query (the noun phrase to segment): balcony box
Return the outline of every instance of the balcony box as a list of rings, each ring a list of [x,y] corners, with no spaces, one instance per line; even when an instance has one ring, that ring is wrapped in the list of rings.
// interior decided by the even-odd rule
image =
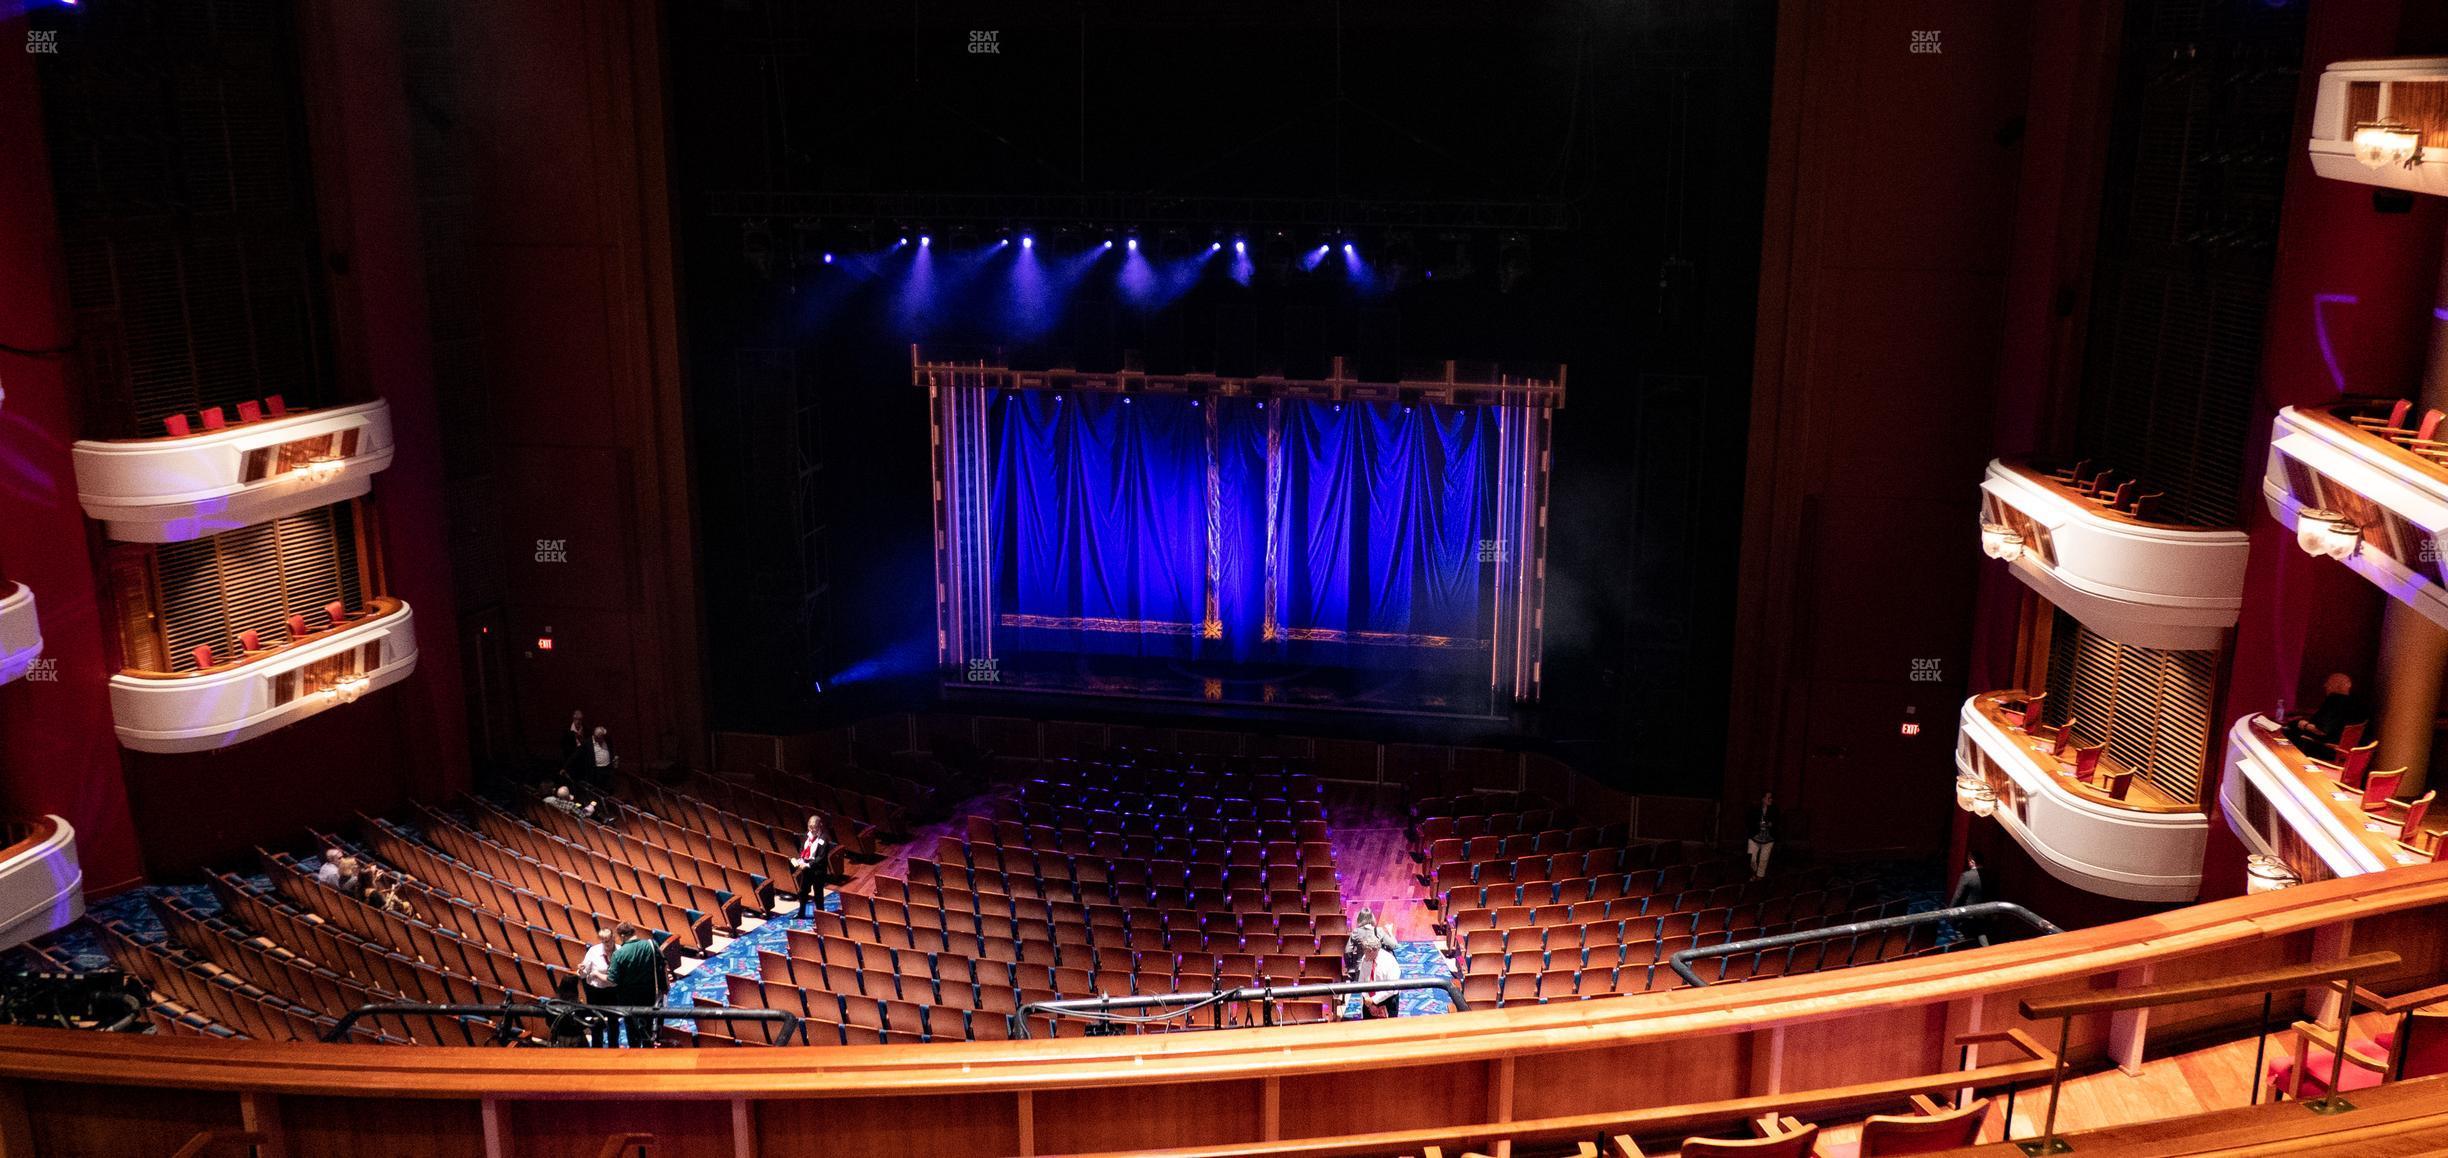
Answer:
[[[2339,561],[2392,596],[2446,627],[2448,624],[2448,470],[2356,425],[2345,414],[2355,406],[2329,408],[2285,407],[2274,420],[2262,491],[2275,520],[2302,535],[2303,511],[2335,510],[2361,528],[2358,536],[2344,540],[2352,549]]]
[[[40,655],[43,645],[32,590],[22,585],[0,580],[0,685],[16,680],[26,673]]]
[[[122,672],[111,679],[111,699],[117,731],[124,746],[139,751],[170,753],[195,752],[229,747],[341,705],[406,678],[415,668],[417,656],[411,607],[394,599],[376,599],[369,604],[369,613],[338,628],[243,660],[191,673]]]
[[[2014,728],[2000,704],[2002,692],[1973,696],[1962,709],[1957,754],[1959,773],[1983,777],[1998,797],[1994,817],[2047,873],[2068,884],[2096,894],[2146,902],[2183,903],[2197,898],[2208,829],[2207,815],[2192,806],[2151,800],[2139,781],[2127,801],[2117,801],[2059,771],[2055,759],[2036,748],[2037,741]]]
[[[2152,521],[2104,508],[2034,466],[2001,460],[1991,462],[1982,484],[1984,521],[2011,529],[2020,541],[2010,557],[2011,572],[2021,581],[2101,635],[2130,645],[2173,650],[2216,650],[2239,616],[2249,539],[2243,532]]]
[[[372,476],[390,465],[394,451],[387,404],[379,400],[352,406],[303,412],[179,437],[77,442],[73,454],[81,503],[89,516],[107,524],[109,537],[126,542],[176,542],[202,537],[337,503],[368,493]]]
[[[2448,194],[2448,105],[2448,57],[2342,60],[2327,65],[2319,82],[2308,152],[2315,172],[2322,177],[2428,194]]]
[[[2274,856],[2304,881],[2368,874],[2426,861],[2427,857],[2399,846],[2392,825],[2373,833],[2357,798],[2338,800],[2339,785],[2288,740],[2282,730],[2265,716],[2255,715],[2238,720],[2230,729],[2226,751],[2226,773],[2220,786],[2221,810],[2230,829],[2251,852]],[[2448,821],[2426,823],[2427,830],[2437,831]]]
[[[11,826],[14,840],[0,851],[0,949],[12,947],[69,925],[83,916],[85,909],[81,868],[77,855],[74,830],[64,819],[54,815],[25,826]]]

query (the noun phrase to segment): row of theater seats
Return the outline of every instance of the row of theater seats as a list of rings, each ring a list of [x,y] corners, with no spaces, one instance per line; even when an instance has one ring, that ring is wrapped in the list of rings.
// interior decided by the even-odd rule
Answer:
[[[925,931],[852,917],[816,921],[814,930],[789,929],[785,941],[792,955],[830,967],[907,972],[900,967],[915,958],[928,958],[926,975],[937,980],[1005,989],[1046,989],[1075,996],[1087,992],[1161,992],[1159,988],[1090,987],[1084,983],[1102,973],[1111,977],[1225,979],[1234,984],[1335,980],[1341,972],[1341,953],[1322,951],[1327,945],[1268,943],[1253,947],[1247,940],[1184,944],[1175,950],[951,937],[938,941]],[[953,962],[956,975],[946,976],[941,962]],[[1064,979],[1076,979],[1084,984],[1064,985]]]
[[[1064,857],[1104,860],[1172,861],[1195,864],[1242,865],[1300,865],[1310,867],[1333,867],[1331,845],[1324,841],[1160,841],[1154,838],[1128,839],[1116,833],[1038,826],[980,816],[965,818],[963,840],[972,845],[994,845],[1029,858]]]
[[[1567,949],[1658,941],[1669,937],[1716,932],[1730,928],[1823,923],[1877,906],[1877,888],[1866,883],[1823,889],[1770,880],[1679,894],[1567,905],[1521,906],[1469,911],[1467,925],[1452,934],[1463,966],[1479,956],[1528,949]]]
[[[336,1018],[288,1000],[176,945],[146,940],[117,921],[102,919],[95,921],[114,966],[147,985],[155,993],[255,1039],[278,1041],[319,1041],[338,1024]],[[352,1030],[351,1037],[367,1042],[383,1042],[383,1037],[367,1027]]]
[[[1020,799],[1125,815],[1188,819],[1221,820],[1325,821],[1324,803],[1315,795],[1263,796],[1212,795],[1118,790],[1048,778],[1020,781],[1015,790]]]
[[[420,808],[417,819],[422,839],[440,852],[540,896],[589,907],[646,928],[693,928],[701,920],[712,933],[737,934],[744,909],[738,898],[727,891],[640,870],[638,866],[610,858],[509,817],[495,823],[496,835],[435,808]]]
[[[709,775],[691,776],[683,786],[666,785],[639,774],[625,772],[619,777],[624,797],[673,820],[698,822],[709,832],[721,834],[749,848],[786,851],[796,848],[810,813],[824,814],[836,845],[843,851],[860,859],[874,859],[878,834],[878,827],[815,807],[811,800],[776,795],[750,785]]]
[[[2082,460],[2072,466],[2052,471],[2054,480],[2080,496],[2101,507],[2145,519],[2155,514],[2157,506],[2165,497],[2165,491],[2149,490],[2138,477],[2117,475],[2111,468],[2096,465],[2090,460]]]
[[[1772,925],[1739,925],[1702,932],[1673,934],[1650,941],[1604,941],[1594,931],[1587,944],[1510,949],[1475,956],[1463,978],[1464,994],[1474,1004],[1521,1004],[1573,997],[1671,990],[1688,984],[1671,968],[1670,961],[1679,952],[1720,946],[1900,913],[1903,902],[1867,907],[1835,918],[1813,917]],[[1713,984],[1897,960],[1940,950],[1935,926],[1922,925],[1696,960],[1692,967],[1705,983]]]
[[[671,950],[702,955],[713,950],[712,916],[610,888],[572,875],[552,872],[505,849],[479,841],[454,840],[458,854],[442,850],[438,842],[451,837],[439,834],[431,846],[386,821],[364,816],[361,820],[362,845],[377,858],[424,883],[583,943],[592,939],[596,930],[627,923],[658,933]]]
[[[2398,399],[2389,403],[2385,412],[2376,408],[2349,415],[2349,420],[2361,429],[2431,461],[2448,463],[2448,441],[2442,441],[2443,423],[2448,421],[2448,415],[2435,408],[2427,409],[2417,425],[2409,425],[2413,403],[2409,400]]]
[[[1750,1134],[1742,1137],[1700,1136],[1684,1138],[1675,1152],[1686,1158],[1881,1158],[1885,1156],[1950,1152],[1979,1144],[1993,1104],[1988,1098],[1974,1098],[1957,1107],[1947,1107],[1924,1095],[1912,1095],[1913,1114],[1872,1115],[1864,1120],[1855,1140],[1840,1145],[1824,1137],[1822,1127],[1774,1112],[1749,1121]],[[1551,1152],[1576,1158],[1648,1158],[1649,1154],[1633,1136],[1617,1133],[1573,1144],[1573,1149],[1550,1148]],[[1498,1153],[1533,1154],[1542,1152],[1536,1144],[1507,1141]],[[1421,1151],[1421,1158],[1446,1158],[1441,1147],[1431,1146]],[[1458,1158],[1487,1158],[1476,1151],[1464,1151]]]
[[[728,841],[680,824],[674,824],[637,809],[614,809],[615,815],[586,820],[529,799],[522,820],[565,841],[648,871],[682,880],[737,897],[745,907],[770,909],[779,881],[722,858],[731,848]],[[492,836],[506,814],[502,809],[483,801],[467,801],[465,808],[477,826]]]
[[[874,897],[843,896],[843,915],[817,915],[815,926],[829,932],[839,922],[842,934],[889,947],[966,953],[985,959],[1060,965],[1067,956],[1084,956],[1100,950],[1181,954],[1224,953],[1340,957],[1349,927],[1341,914],[1312,918],[1288,931],[1284,925],[1182,912],[1150,913],[1111,908],[1090,912],[1085,923],[1071,916],[1047,917],[1041,910],[1017,916]]]
[[[226,429],[232,424],[220,406],[204,407],[192,422],[184,412],[163,417],[164,435],[171,437],[188,437],[199,428],[208,432]],[[236,421],[239,425],[286,417],[289,413],[285,398],[279,394],[273,394],[260,401],[246,400],[235,403]]]
[[[1340,891],[1329,845],[1321,841],[1310,847],[1287,842],[1242,845],[1255,857],[1267,855],[1259,849],[1276,848],[1283,861],[1182,860],[1083,856],[944,838],[938,841],[933,858],[913,858],[909,881],[921,883],[979,888],[979,882],[1031,878],[1081,899],[1155,907],[1198,907],[1186,898],[1244,893],[1276,897],[1330,896]]]
[[[262,630],[251,628],[240,631],[225,641],[219,650],[210,642],[196,644],[186,653],[196,671],[203,671],[224,663],[242,663],[273,651],[277,651],[305,639],[338,629],[346,625],[351,617],[341,601],[335,600],[320,608],[326,620],[322,628],[310,628],[306,613],[294,612],[286,615],[281,625],[285,633],[283,641],[269,646],[265,644]]]

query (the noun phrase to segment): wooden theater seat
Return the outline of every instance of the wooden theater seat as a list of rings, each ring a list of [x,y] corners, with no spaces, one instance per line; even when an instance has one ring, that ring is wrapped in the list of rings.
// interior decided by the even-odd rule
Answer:
[[[1859,1137],[1850,1143],[1822,1142],[1814,1149],[1815,1158],[1879,1158],[1883,1156],[1944,1152],[1977,1145],[1991,1104],[1988,1098],[1976,1099],[1959,1109],[1946,1109],[1926,1095],[1914,1094],[1911,1099],[1917,1112],[1911,1115],[1872,1115],[1864,1120]],[[1787,1134],[1801,1129],[1803,1124],[1790,1117],[1780,1121]]]
[[[1752,1123],[1760,1136],[1751,1139],[1685,1138],[1678,1151],[1682,1158],[1809,1158],[1814,1152],[1820,1129],[1817,1125],[1800,1125],[1798,1129],[1787,1129],[1788,1120],[1771,1114]],[[1645,1153],[1629,1135],[1614,1135],[1609,1140],[1611,1158],[1648,1158]]]

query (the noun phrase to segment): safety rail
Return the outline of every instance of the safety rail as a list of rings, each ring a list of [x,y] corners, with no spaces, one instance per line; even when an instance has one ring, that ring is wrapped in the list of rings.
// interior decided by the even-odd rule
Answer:
[[[512,1022],[533,1018],[551,1021],[568,1018],[587,1031],[603,1027],[606,1022],[633,1019],[661,1021],[691,1021],[708,1020],[781,1022],[784,1028],[773,1044],[788,1045],[795,1035],[803,1045],[808,1043],[803,1017],[783,1010],[594,1005],[556,1000],[532,1003],[470,1004],[407,1003],[367,1003],[349,1011],[321,1039],[328,1043],[343,1041],[349,1031],[361,1018],[388,1015],[417,1015],[498,1018],[500,1025],[495,1045],[513,1045]]]
[[[2043,935],[2060,933],[2064,930],[2022,906],[2009,902],[1985,902],[1978,904],[1926,911],[1756,938],[1719,945],[1681,950],[1670,956],[1667,963],[1688,986],[1703,987],[1710,984],[1689,966],[1691,961],[1752,954],[1755,960],[1769,951],[1798,945],[1951,921],[1968,922],[2010,916]]]
[[[1062,999],[1025,1004],[1012,1018],[1011,1038],[1027,1039],[1027,1019],[1034,1014],[1073,1017],[1092,1022],[1126,1026],[1159,1024],[1212,1008],[1215,1028],[1223,1028],[1222,1015],[1228,1005],[1255,1002],[1261,1006],[1263,1026],[1275,1026],[1274,1011],[1277,1001],[1364,993],[1437,989],[1446,993],[1456,1012],[1468,1011],[1458,979],[1421,977],[1396,980],[1322,982],[1280,986],[1244,986],[1227,990]],[[1138,1018],[1116,1012],[1134,1009],[1166,1009],[1179,1006],[1168,1012]]]
[[[2025,1020],[2060,1019],[2060,1039],[2050,1085],[2050,1103],[2040,1139],[2016,1144],[2029,1156],[2068,1153],[2072,1148],[2055,1134],[2061,1088],[2069,1069],[2065,1057],[2074,1018],[2097,1013],[2113,1013],[2257,993],[2263,998],[2256,1040],[2256,1056],[2247,1078],[2252,1084],[2248,1103],[2258,1104],[2273,997],[2278,990],[2335,984],[2342,1000],[2337,1025],[2350,1026],[2359,989],[2352,979],[2399,966],[2402,958],[2393,951],[2377,951],[2323,963],[2280,967],[2237,976],[2123,988],[2101,994],[2075,994],[2022,1000],[2018,1007]],[[2337,1089],[2346,1050],[2335,1049],[2325,1096],[2300,1103],[2310,1112],[2326,1115],[2354,1109]]]

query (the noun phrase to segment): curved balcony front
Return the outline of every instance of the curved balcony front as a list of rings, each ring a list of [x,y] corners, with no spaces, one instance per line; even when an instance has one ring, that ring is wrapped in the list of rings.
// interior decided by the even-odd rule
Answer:
[[[2081,494],[2046,470],[2015,461],[1993,460],[1982,483],[1984,523],[2004,529],[2012,539],[2003,546],[1992,542],[1991,553],[2007,559],[2016,578],[2103,636],[2136,646],[2178,650],[2216,650],[2240,613],[2248,538],[2243,532],[2157,521],[2121,511]]]
[[[138,751],[169,753],[207,751],[242,743],[398,682],[414,671],[417,657],[412,611],[404,601],[373,599],[365,615],[272,650],[252,653],[240,660],[188,673],[122,672],[111,679],[111,701],[118,734],[123,745]]]
[[[1996,796],[1995,818],[2046,872],[2069,885],[2102,895],[2146,902],[2182,903],[2197,898],[2209,819],[2198,807],[2164,797],[2137,776],[2123,800],[2072,776],[2070,766],[2049,752],[2047,743],[2020,730],[2004,703],[2023,698],[2018,692],[1996,692],[1972,696],[1962,708],[1957,753],[1958,772],[1982,777]]]
[[[2262,490],[2272,517],[2297,533],[2299,545],[2331,557],[2437,623],[2448,627],[2448,541],[2448,466],[2411,448],[2430,444],[2409,438],[2406,445],[2387,436],[2390,427],[2363,423],[2381,421],[2382,407],[2350,403],[2320,408],[2286,407],[2275,417]]]
[[[368,493],[372,476],[391,465],[394,449],[387,403],[379,400],[352,406],[303,412],[182,436],[75,443],[73,454],[81,504],[89,516],[107,524],[109,537],[124,542],[176,542],[202,537],[337,503]]]
[[[43,646],[33,592],[23,585],[0,580],[0,684],[5,684],[25,675],[39,657]]]
[[[2250,851],[2274,857],[2304,881],[2374,873],[2434,859],[2400,840],[2400,810],[2379,816],[2364,811],[2360,797],[2334,779],[2334,766],[2323,764],[2297,747],[2278,724],[2258,713],[2238,720],[2230,729],[2220,795],[2221,811],[2230,829]],[[2422,826],[2433,835],[2448,829],[2448,818],[2432,818]]]
[[[84,916],[85,901],[73,827],[61,817],[48,815],[29,825],[12,824],[12,842],[0,852],[0,949],[12,947],[67,926]]]

